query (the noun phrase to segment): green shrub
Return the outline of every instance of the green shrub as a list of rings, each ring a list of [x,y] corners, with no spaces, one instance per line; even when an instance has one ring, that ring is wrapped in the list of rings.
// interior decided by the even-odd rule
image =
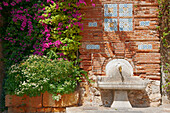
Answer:
[[[7,78],[5,86],[6,92],[6,93],[11,95],[15,94],[19,96],[23,96],[25,94],[29,96],[34,96],[39,95],[44,92],[47,91],[52,94],[53,94],[53,99],[57,100],[60,99],[61,95],[70,93],[74,91],[75,91],[78,82],[80,82],[82,77],[83,77],[82,74],[86,74],[85,71],[81,70],[78,66],[74,66],[74,62],[69,61],[61,59],[59,60],[55,60],[57,59],[52,60],[48,58],[45,56],[32,55],[27,58],[27,59],[22,61],[18,64],[13,65],[8,69],[7,74]]]

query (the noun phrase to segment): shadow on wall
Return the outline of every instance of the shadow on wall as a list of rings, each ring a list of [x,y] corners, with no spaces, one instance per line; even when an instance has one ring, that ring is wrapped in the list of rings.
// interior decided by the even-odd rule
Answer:
[[[148,100],[150,100],[148,95],[146,91],[144,90],[142,91],[129,91],[128,93],[128,97],[130,102],[133,107],[149,107],[150,105],[150,101]]]

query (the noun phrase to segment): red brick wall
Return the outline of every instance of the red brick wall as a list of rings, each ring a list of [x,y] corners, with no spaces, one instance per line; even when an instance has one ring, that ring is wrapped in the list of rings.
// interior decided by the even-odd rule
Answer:
[[[84,37],[81,41],[82,45],[80,49],[80,54],[81,52],[80,58],[83,59],[81,63],[81,67],[85,70],[92,71],[96,75],[105,75],[105,66],[109,60],[110,55],[113,59],[118,58],[122,58],[126,59],[132,63],[134,68],[134,75],[149,78],[153,80],[160,80],[160,53],[159,49],[160,45],[159,36],[156,26],[158,25],[158,11],[157,13],[158,5],[157,0],[93,0],[96,6],[94,8],[91,4],[91,0],[86,0],[87,5],[82,8],[81,12],[85,13],[85,20],[83,20],[84,26],[84,31],[80,34]],[[133,31],[126,31],[106,32],[104,29],[104,4],[129,4],[127,3],[133,4]],[[139,44],[140,46],[145,44],[152,45],[152,49],[138,49]],[[86,46],[89,45],[100,45],[100,49],[87,49]],[[151,25],[147,26],[140,26],[140,21],[149,21]],[[89,22],[97,22],[97,27],[88,27]]]

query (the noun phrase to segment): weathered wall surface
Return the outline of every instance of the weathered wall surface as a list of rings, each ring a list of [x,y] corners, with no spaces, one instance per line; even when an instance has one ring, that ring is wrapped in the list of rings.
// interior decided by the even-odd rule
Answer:
[[[160,45],[159,34],[156,28],[158,24],[158,5],[157,0],[92,0],[97,5],[94,7],[92,6],[90,0],[85,0],[88,2],[87,6],[83,7],[81,11],[85,13],[85,20],[83,21],[84,25],[84,31],[80,34],[84,37],[81,41],[82,45],[80,49],[80,54],[81,52],[80,58],[83,59],[81,63],[81,67],[85,70],[90,71],[94,75],[93,79],[97,76],[105,76],[105,67],[109,60],[118,58],[122,58],[128,60],[132,65],[134,69],[134,76],[138,76],[142,78],[146,78],[150,79],[150,83],[148,85],[147,89],[143,92],[130,92],[129,96],[131,103],[135,106],[159,106],[161,99],[160,90]]]

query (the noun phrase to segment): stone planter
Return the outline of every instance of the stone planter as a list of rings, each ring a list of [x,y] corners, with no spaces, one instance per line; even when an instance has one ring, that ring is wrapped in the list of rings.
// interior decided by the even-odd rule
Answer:
[[[42,93],[41,96],[31,97],[25,95],[21,97],[14,95],[6,95],[6,103],[5,103],[8,108],[8,113],[20,113],[25,112],[23,113],[29,112],[27,113],[34,112],[65,112],[66,107],[75,106],[77,106],[79,102],[79,95],[78,91],[74,91],[76,92],[70,94],[66,94],[62,95],[61,99],[58,101],[53,100],[52,98],[52,94],[50,94],[47,92],[46,91],[43,95]]]

